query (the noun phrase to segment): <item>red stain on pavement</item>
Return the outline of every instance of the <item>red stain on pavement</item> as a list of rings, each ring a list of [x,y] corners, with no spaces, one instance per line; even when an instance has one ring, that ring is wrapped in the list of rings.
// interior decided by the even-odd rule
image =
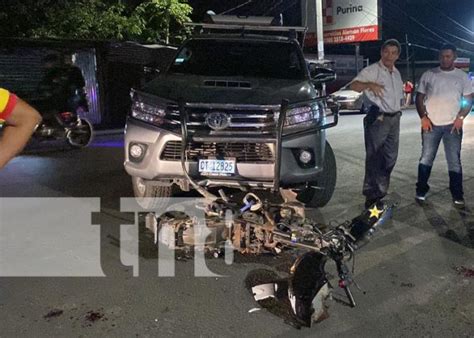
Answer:
[[[474,269],[463,267],[465,266],[462,266],[458,267],[454,267],[454,269],[459,275],[463,275],[465,277],[474,277]]]

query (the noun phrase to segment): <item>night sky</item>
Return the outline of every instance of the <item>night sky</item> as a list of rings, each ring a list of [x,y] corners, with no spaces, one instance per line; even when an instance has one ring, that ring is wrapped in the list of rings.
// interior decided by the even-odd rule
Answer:
[[[442,44],[447,42],[452,43],[460,49],[459,54],[464,54],[474,59],[474,0],[385,0],[383,8],[382,23],[385,37],[394,36],[404,42],[406,33],[410,42],[417,44],[426,48],[438,49]],[[424,50],[428,55],[430,50],[418,46],[419,51]]]
[[[474,0],[380,0],[382,4],[381,22],[382,26],[382,39],[396,38],[403,43],[407,34],[410,43],[418,45],[419,47],[412,46],[412,52],[417,54],[418,59],[431,59],[436,58],[436,51],[443,43],[448,42],[455,44],[459,49],[459,55],[469,57],[474,60]],[[287,25],[299,25],[300,15],[300,6],[298,0],[254,0],[253,2],[236,10],[229,14],[258,15],[273,15],[283,10]],[[249,0],[188,0],[194,9],[193,20],[200,21],[206,10],[212,9],[217,13],[227,10],[247,2]],[[371,58],[378,58],[381,42],[363,42],[361,46],[361,53]],[[354,45],[326,46],[326,53],[352,54],[354,50]]]

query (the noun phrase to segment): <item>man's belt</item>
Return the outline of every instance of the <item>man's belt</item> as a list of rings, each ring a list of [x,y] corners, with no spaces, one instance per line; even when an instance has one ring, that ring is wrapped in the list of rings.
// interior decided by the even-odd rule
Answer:
[[[401,111],[397,111],[395,112],[380,112],[380,114],[381,114],[385,117],[394,117],[402,114],[402,112]]]

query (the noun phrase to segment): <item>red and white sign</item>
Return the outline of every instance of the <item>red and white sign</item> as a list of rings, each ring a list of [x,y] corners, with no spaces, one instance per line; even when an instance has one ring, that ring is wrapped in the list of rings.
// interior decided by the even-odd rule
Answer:
[[[324,36],[324,43],[352,43],[357,42],[379,40],[378,13],[378,0],[323,0]]]
[[[348,29],[333,30],[329,31],[324,30],[324,42],[329,44],[336,43],[351,43],[365,41],[369,41],[378,40],[378,25],[372,25],[370,26],[366,26]]]
[[[468,72],[470,68],[470,58],[460,57],[458,57],[455,61],[454,63],[455,67],[456,67],[465,71]]]

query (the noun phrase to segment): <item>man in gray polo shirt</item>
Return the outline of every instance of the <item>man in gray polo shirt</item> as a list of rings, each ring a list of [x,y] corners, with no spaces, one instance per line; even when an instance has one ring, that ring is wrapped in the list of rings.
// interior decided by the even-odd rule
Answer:
[[[401,106],[403,99],[403,83],[399,72],[394,65],[400,54],[401,48],[397,40],[391,39],[384,42],[381,49],[381,60],[365,68],[355,77],[350,86],[352,90],[363,92],[363,109],[366,114],[364,121],[364,132],[366,153],[365,174],[363,188],[363,193],[366,198],[366,208],[386,196],[389,185],[391,173],[396,163],[399,145],[399,131],[401,111]]]
[[[444,45],[439,52],[440,66],[425,72],[422,76],[417,90],[416,107],[421,120],[422,134],[422,153],[418,168],[418,181],[416,185],[416,199],[423,202],[429,189],[428,181],[436,154],[441,140],[443,140],[449,175],[449,186],[454,205],[460,207],[464,206],[461,158],[461,147],[463,131],[463,120],[469,114],[472,103],[472,86],[466,73],[454,67],[454,62],[456,58],[456,47],[452,45]]]

